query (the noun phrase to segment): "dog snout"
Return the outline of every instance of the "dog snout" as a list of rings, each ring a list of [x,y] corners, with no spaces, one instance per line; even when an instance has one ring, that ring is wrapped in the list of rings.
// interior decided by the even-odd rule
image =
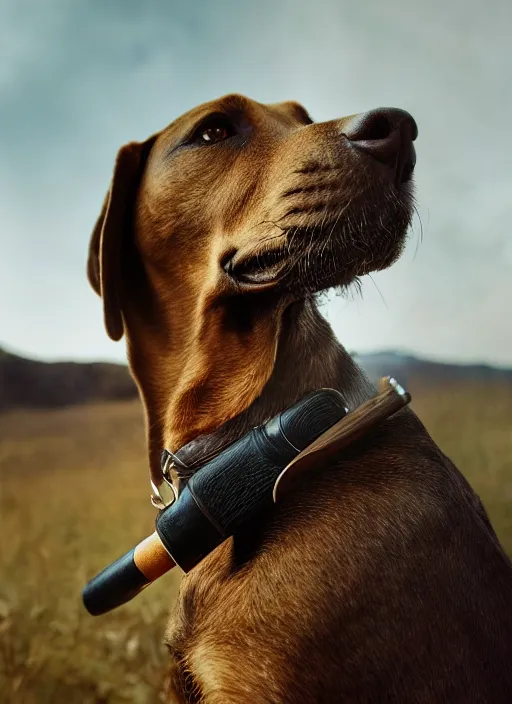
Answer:
[[[343,133],[354,146],[372,157],[386,166],[393,172],[395,183],[399,184],[407,182],[411,177],[415,166],[416,158],[413,142],[417,137],[418,129],[415,121],[409,113],[403,110],[394,108],[380,108],[354,116],[343,128]]]

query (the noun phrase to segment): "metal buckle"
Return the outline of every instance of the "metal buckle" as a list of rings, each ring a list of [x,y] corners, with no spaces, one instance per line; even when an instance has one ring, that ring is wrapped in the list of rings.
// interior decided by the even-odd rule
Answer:
[[[154,493],[151,497],[151,501],[152,505],[159,509],[163,509],[171,505],[177,500],[179,493],[179,476],[172,477],[172,471],[178,468],[187,469],[187,466],[175,455],[170,451],[165,449],[166,457],[162,465],[162,475],[160,480],[157,485],[151,480],[151,485]]]

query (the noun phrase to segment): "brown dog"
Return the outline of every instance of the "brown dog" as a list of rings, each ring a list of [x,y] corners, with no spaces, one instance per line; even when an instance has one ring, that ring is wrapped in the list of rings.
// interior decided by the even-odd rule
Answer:
[[[411,216],[416,124],[406,112],[388,109],[318,124],[295,102],[265,106],[235,94],[193,109],[144,143],[132,143],[119,150],[112,183],[92,238],[88,268],[90,282],[103,299],[107,331],[114,340],[126,335],[130,365],[145,405],[151,474],[158,481],[161,449],[182,450],[181,457],[194,465],[311,391],[321,387],[339,388],[352,408],[374,392],[316,309],[315,294],[332,287],[349,287],[360,275],[389,266],[401,253]],[[344,702],[512,702],[512,569],[479,501],[462,476],[434,444],[414,414],[406,409],[392,418],[336,461],[309,474],[275,511],[242,536],[226,542],[184,578],[168,640],[174,663],[174,702],[300,704]]]

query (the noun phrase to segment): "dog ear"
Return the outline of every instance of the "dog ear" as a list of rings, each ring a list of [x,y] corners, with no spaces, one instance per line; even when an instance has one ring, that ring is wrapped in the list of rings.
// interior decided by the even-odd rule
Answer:
[[[88,279],[94,290],[102,297],[105,326],[110,338],[116,341],[123,337],[124,329],[121,302],[121,254],[123,242],[131,234],[133,209],[136,194],[149,152],[156,138],[154,135],[143,143],[133,142],[121,147],[117,155],[112,180],[100,213],[95,225],[90,242],[87,269]]]

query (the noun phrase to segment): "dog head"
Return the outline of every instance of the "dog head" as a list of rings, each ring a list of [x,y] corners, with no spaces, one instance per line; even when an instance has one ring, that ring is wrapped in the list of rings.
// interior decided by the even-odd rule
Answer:
[[[412,214],[411,178],[415,162],[413,142],[418,132],[413,118],[402,110],[386,109],[315,124],[303,107],[294,102],[266,105],[232,94],[195,108],[143,143],[126,144],[118,153],[113,179],[91,241],[88,268],[90,282],[103,299],[107,331],[114,340],[127,333],[130,359],[147,405],[159,405],[158,395],[179,383],[184,388],[196,378],[193,406],[208,396],[205,389],[215,375],[210,358],[223,336],[222,353],[215,363],[217,375],[242,368],[241,374],[262,380],[245,393],[238,388],[240,409],[256,396],[271,372],[280,324],[279,315],[289,301],[333,287],[346,287],[361,275],[389,266],[401,253]],[[147,367],[166,357],[165,368],[152,383],[148,378]],[[258,351],[251,352],[250,336],[258,340]],[[220,393],[219,382],[209,392]]]
[[[315,124],[302,106],[293,102],[265,106],[238,95],[230,95],[194,109],[145,142],[128,144],[119,151],[112,185],[96,228],[90,253],[89,273],[92,284],[105,300],[107,330],[114,339],[122,336],[120,290],[123,286],[120,255],[132,230],[136,247],[147,267],[163,272],[171,289],[181,285],[183,278],[207,276],[220,294],[252,292],[278,286],[313,292],[336,286],[346,286],[359,276],[389,266],[401,253],[412,212],[412,174],[415,162],[413,141],[418,133],[413,119],[404,111],[387,109]]]

